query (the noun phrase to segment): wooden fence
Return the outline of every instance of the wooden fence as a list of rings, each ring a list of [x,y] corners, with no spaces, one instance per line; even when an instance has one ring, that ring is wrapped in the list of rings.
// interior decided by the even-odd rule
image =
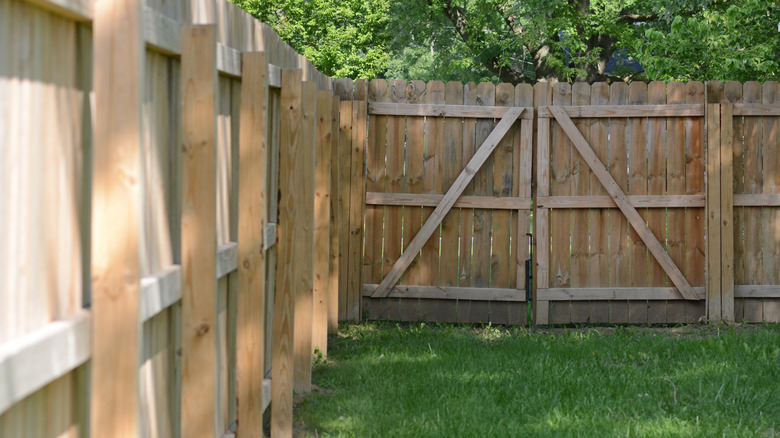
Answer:
[[[533,319],[537,323],[691,323],[703,318],[755,322],[780,320],[780,279],[778,203],[780,175],[775,157],[780,156],[780,97],[777,83],[738,82],[547,84],[525,85],[387,81],[375,79],[367,87],[369,121],[366,168],[365,231],[362,271],[342,284],[341,296],[358,296],[351,284],[362,284],[363,309],[369,319],[525,323],[524,261],[530,253],[525,233],[534,233]],[[456,191],[457,178],[480,144],[495,148],[467,185]],[[527,107],[510,130],[498,132],[508,107]],[[359,231],[363,218],[353,218],[350,227]],[[500,145],[488,144],[492,134],[498,135]],[[416,247],[415,236],[422,235],[422,247]]]
[[[271,29],[224,0],[164,1],[0,0],[0,217],[0,437],[87,436],[100,437],[261,436],[267,406],[273,436],[292,435],[292,393],[310,389],[312,347],[327,351],[327,331],[337,324],[337,265],[338,230],[330,213],[339,188],[330,164],[337,159],[339,99],[333,96],[332,80],[282,42]]]

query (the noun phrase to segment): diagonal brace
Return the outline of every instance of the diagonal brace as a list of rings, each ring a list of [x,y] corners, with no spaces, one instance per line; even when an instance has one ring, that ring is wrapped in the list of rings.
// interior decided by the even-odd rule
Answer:
[[[650,229],[607,170],[578,129],[573,123],[563,108],[556,106],[549,106],[551,113],[571,140],[583,158],[635,230],[677,288],[681,295],[687,300],[695,300],[699,299],[687,280],[661,245]]]
[[[372,298],[379,298],[386,297],[412,262],[414,258],[420,251],[469,184],[477,172],[495,149],[498,144],[525,109],[516,107],[510,109],[502,118],[457,178],[418,233],[413,239],[387,275],[372,294]]]

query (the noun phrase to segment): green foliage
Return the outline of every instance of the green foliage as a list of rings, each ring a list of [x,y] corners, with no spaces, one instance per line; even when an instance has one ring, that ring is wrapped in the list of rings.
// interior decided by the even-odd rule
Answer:
[[[329,362],[315,367],[313,381],[321,390],[307,396],[295,414],[312,436],[383,437],[631,436],[707,437],[712,436],[776,436],[780,430],[780,366],[780,326],[773,324],[759,326],[650,329],[628,327],[540,332],[522,328],[454,326],[450,325],[372,323],[344,326],[329,341]]]
[[[333,77],[368,78],[374,77],[383,70],[390,56],[387,46],[387,29],[389,0],[345,0],[341,1],[321,0],[232,0],[238,5],[249,12],[255,17],[273,27],[282,39],[314,63],[317,68],[324,73]]]

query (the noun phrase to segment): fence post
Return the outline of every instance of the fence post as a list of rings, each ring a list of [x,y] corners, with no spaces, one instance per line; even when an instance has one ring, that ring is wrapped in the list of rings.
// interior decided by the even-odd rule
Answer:
[[[707,141],[706,192],[707,237],[706,256],[707,275],[706,284],[707,318],[716,322],[721,319],[721,245],[720,224],[721,220],[720,197],[721,170],[720,155],[720,104],[706,104],[706,135]]]
[[[534,227],[536,236],[534,240],[535,248],[533,253],[536,270],[533,285],[533,318],[534,324],[545,325],[549,323],[549,301],[539,300],[538,295],[539,290],[549,288],[549,208],[540,208],[536,199],[540,197],[549,196],[550,185],[549,162],[549,152],[550,118],[538,118],[536,153],[536,190],[534,190]],[[549,105],[551,98],[551,86],[547,83],[536,83],[534,87],[534,108],[537,115],[539,107]]]
[[[333,105],[331,92],[327,90],[320,90],[317,95],[317,133],[315,173],[314,240],[315,249],[314,254],[313,310],[312,321],[312,347],[320,349],[323,353],[327,355],[327,347],[329,290],[330,282],[329,274],[330,254],[330,230],[331,212],[330,208],[331,196],[331,152],[332,130],[332,113]]]
[[[328,327],[330,332],[334,332],[338,329],[339,311],[339,291],[340,287],[339,268],[340,259],[339,255],[340,241],[343,237],[339,233],[340,225],[338,212],[340,195],[339,182],[339,146],[340,102],[339,96],[333,96],[331,103],[331,154],[330,181],[331,185],[330,202],[330,251],[328,301]]]
[[[182,89],[182,275],[182,399],[181,426],[182,436],[192,437],[217,435],[214,414],[216,374],[215,345],[216,258],[216,108],[217,86],[216,51],[216,27],[212,25],[190,25],[182,27],[181,35],[182,53],[181,59]]]
[[[94,169],[92,229],[92,343],[90,432],[93,437],[136,437],[139,433],[139,390],[138,386],[140,273],[139,266],[141,159],[142,130],[141,117],[145,49],[141,33],[141,2],[137,0],[118,0],[111,2],[96,2],[93,21],[94,49],[94,90],[96,101],[94,132]]]
[[[239,160],[238,215],[238,278],[237,365],[237,378],[236,387],[238,403],[238,436],[261,436],[263,431],[262,418],[262,388],[264,373],[265,303],[266,262],[264,249],[263,232],[268,219],[267,198],[267,134],[268,94],[266,53],[262,52],[242,53],[242,71]]]
[[[724,321],[735,321],[734,298],[734,234],[733,187],[733,104],[720,104],[720,164],[721,168],[720,191],[721,221],[720,225],[721,243],[721,316]]]

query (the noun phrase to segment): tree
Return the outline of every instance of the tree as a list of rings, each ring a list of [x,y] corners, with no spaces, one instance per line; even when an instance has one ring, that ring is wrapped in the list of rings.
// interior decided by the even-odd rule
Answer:
[[[384,70],[390,55],[387,45],[387,30],[389,0],[231,0],[258,19],[274,28],[282,39],[307,58],[322,72],[333,77],[369,78],[374,77]]]

